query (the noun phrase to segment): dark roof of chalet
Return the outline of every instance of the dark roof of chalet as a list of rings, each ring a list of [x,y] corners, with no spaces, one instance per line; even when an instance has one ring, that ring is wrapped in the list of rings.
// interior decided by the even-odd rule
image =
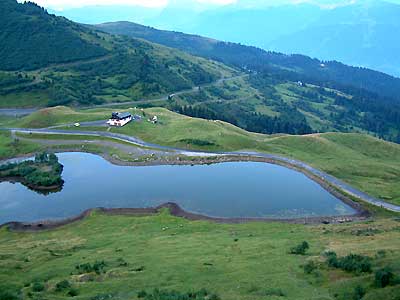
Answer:
[[[116,117],[120,119],[123,119],[128,118],[132,116],[131,113],[127,112],[123,112],[121,113],[114,113],[113,112],[112,117]]]

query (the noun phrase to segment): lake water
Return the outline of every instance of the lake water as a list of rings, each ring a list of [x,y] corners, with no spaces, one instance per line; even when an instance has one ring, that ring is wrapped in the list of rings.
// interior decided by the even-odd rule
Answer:
[[[42,195],[28,189],[21,184],[5,182],[0,183],[0,224],[11,221],[34,221],[65,218],[77,215],[86,209],[98,207],[121,208],[153,207],[168,202],[175,202],[187,211],[215,217],[248,217],[293,218],[315,216],[348,215],[355,213],[353,209],[329,193],[316,183],[301,173],[277,165],[253,162],[238,162],[217,164],[206,166],[151,166],[139,167],[115,166],[98,156],[84,153],[63,153],[58,155],[64,167],[63,177],[65,184],[61,192],[46,195]]]

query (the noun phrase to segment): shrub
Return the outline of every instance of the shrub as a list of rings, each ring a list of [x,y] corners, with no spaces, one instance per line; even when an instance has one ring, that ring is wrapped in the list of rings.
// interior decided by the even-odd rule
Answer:
[[[329,267],[333,267],[336,268],[338,267],[338,263],[337,254],[335,252],[331,251],[327,252],[326,251],[325,255],[327,259],[326,261]]]
[[[339,269],[340,268],[348,272],[355,272],[359,273],[364,272],[371,272],[371,258],[367,256],[359,255],[355,254],[351,254],[349,255],[339,259],[338,261],[339,265]]]
[[[308,242],[304,241],[302,243],[292,248],[291,247],[290,253],[292,254],[301,255],[305,255],[306,251],[309,249],[309,245]]]
[[[377,251],[375,258],[376,257],[378,259],[385,258],[386,256],[386,250],[381,250]]]
[[[162,291],[158,289],[154,289],[153,291],[149,293],[143,290],[138,293],[138,298],[149,300],[219,300],[220,298],[215,294],[210,294],[207,290],[203,289],[199,291],[195,292],[182,293],[174,291]]]
[[[142,290],[139,292],[138,293],[138,298],[145,298],[147,295],[146,291]]]
[[[214,146],[217,145],[213,142],[208,141],[199,139],[181,139],[180,142],[181,142],[193,145],[200,146]]]
[[[285,297],[285,294],[281,289],[277,288],[270,288],[272,289],[268,289],[265,291],[265,295],[267,296],[270,296]]]
[[[355,287],[352,299],[355,300],[360,300],[365,296],[366,292],[364,288],[361,286],[359,285]]]
[[[105,273],[105,269],[106,263],[103,261],[96,261],[93,265],[89,263],[87,263],[81,264],[76,266],[76,270],[78,270],[78,273],[81,274],[94,272],[97,274]]]
[[[317,264],[313,261],[308,261],[303,267],[303,269],[306,274],[310,274],[316,270],[317,268]]]
[[[14,292],[10,291],[1,291],[0,289],[0,300],[17,300],[19,299],[18,295]]]
[[[71,288],[68,293],[68,296],[73,297],[79,296],[78,295],[79,293],[77,289],[73,288]]]
[[[371,272],[372,265],[371,264],[371,257],[355,254],[350,254],[342,258],[338,258],[336,252],[331,251],[324,254],[327,258],[326,261],[329,267],[338,268],[348,272],[362,273],[367,272]]]
[[[391,284],[393,284],[395,276],[391,269],[392,268],[386,267],[385,268],[377,270],[375,273],[375,283],[377,287],[383,288]]]
[[[63,280],[59,282],[56,285],[56,291],[58,291],[59,292],[71,287],[71,286],[68,280]]]
[[[32,289],[35,292],[40,292],[44,291],[45,287],[43,284],[44,283],[36,282],[34,284],[33,282]]]

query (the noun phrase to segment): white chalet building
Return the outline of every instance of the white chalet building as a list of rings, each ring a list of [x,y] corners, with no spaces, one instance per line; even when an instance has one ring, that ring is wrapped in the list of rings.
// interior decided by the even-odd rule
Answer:
[[[112,126],[116,126],[120,127],[124,126],[130,122],[131,122],[133,118],[131,114],[132,113],[127,112],[121,113],[117,112],[113,112],[111,117],[107,122],[108,125]]]

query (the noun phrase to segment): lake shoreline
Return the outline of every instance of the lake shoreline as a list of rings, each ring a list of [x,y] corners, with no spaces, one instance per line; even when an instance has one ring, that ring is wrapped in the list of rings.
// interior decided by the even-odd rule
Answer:
[[[190,221],[207,221],[222,224],[237,224],[253,222],[269,222],[295,224],[309,225],[332,224],[339,224],[360,221],[365,221],[369,219],[370,215],[356,214],[346,216],[306,217],[289,219],[269,218],[220,218],[207,216],[186,211],[177,204],[169,202],[156,207],[140,208],[103,208],[103,207],[88,209],[76,216],[64,219],[33,222],[8,222],[0,225],[0,229],[5,228],[14,232],[35,232],[56,229],[71,224],[79,222],[90,216],[91,213],[98,212],[111,216],[113,215],[138,217],[151,216],[158,214],[164,209],[168,209],[172,216],[186,219]]]
[[[78,149],[71,147],[73,148],[61,149],[53,149],[55,153],[74,153],[79,152],[97,155],[114,165],[121,166],[147,166],[176,165],[205,165],[229,162],[259,162],[282,166],[301,173],[319,185],[335,197],[352,208],[357,211],[356,215],[370,216],[371,214],[368,209],[366,209],[362,202],[357,202],[351,199],[344,191],[325,180],[304,169],[283,161],[263,157],[236,155],[220,155],[199,157],[195,157],[195,160],[183,159],[182,156],[175,157],[173,161],[170,157],[153,160],[136,162],[132,161],[126,161],[110,155],[102,153],[95,153],[82,148],[83,149]],[[27,158],[35,154],[26,155],[26,154],[15,158]]]
[[[350,215],[328,216],[289,218],[225,218],[211,217],[186,211],[174,203],[167,203],[157,207],[143,208],[120,208],[116,209],[104,208],[93,208],[85,211],[74,217],[67,218],[63,220],[55,220],[31,222],[10,222],[0,225],[0,228],[4,227],[8,227],[12,230],[21,231],[31,231],[46,230],[56,228],[82,220],[89,215],[92,211],[99,210],[107,214],[123,214],[135,216],[142,215],[152,215],[156,214],[163,208],[168,208],[173,216],[185,218],[189,220],[203,220],[229,224],[251,222],[279,222],[301,224],[319,224],[342,223],[366,220],[371,217],[371,213],[361,204],[352,200],[352,199],[324,180],[305,170],[281,161],[266,158],[250,156],[230,156],[198,157],[194,160],[186,160],[179,157],[179,160],[158,160],[143,162],[133,162],[123,161],[109,155],[85,152],[100,156],[107,161],[115,165],[124,166],[146,166],[169,165],[206,165],[233,162],[260,162],[278,165],[300,172],[315,182],[339,200],[353,208],[357,213]],[[62,152],[84,152],[86,151],[67,150],[63,149]]]
[[[226,155],[202,157],[196,157],[196,160],[186,160],[180,159],[175,161],[167,160],[159,160],[144,162],[133,162],[123,161],[109,155],[97,154],[114,165],[123,166],[147,166],[170,165],[206,165],[233,162],[256,162],[267,163],[284,167],[301,173],[319,185],[332,195],[355,210],[357,212],[353,216],[369,216],[372,214],[360,203],[356,202],[339,189],[332,185],[328,182],[306,170],[298,167],[289,163],[268,158],[251,156],[232,156]]]

